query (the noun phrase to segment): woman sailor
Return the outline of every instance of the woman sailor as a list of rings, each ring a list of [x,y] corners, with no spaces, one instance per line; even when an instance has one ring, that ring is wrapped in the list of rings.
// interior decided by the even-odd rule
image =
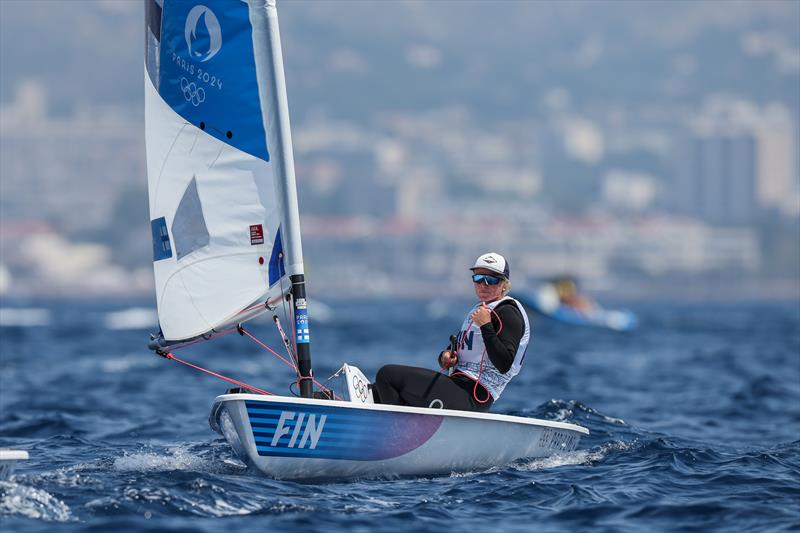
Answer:
[[[507,295],[510,289],[508,261],[501,255],[494,252],[479,256],[472,268],[472,279],[478,302],[469,312],[458,335],[451,338],[451,346],[439,355],[439,365],[450,371],[449,375],[428,369],[401,365],[386,365],[379,370],[372,388],[375,402],[380,403],[486,412],[499,397],[507,384],[520,371],[530,336],[530,328],[526,314],[520,303]]]

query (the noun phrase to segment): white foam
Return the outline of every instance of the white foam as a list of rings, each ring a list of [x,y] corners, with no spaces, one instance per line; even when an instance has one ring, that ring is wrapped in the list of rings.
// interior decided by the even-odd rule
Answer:
[[[4,307],[0,309],[0,326],[4,326],[9,327],[13,326],[22,327],[29,327],[46,326],[50,324],[51,316],[49,309],[39,308],[12,308]]]
[[[17,483],[13,481],[6,482],[0,481],[0,515],[15,515],[35,519],[50,521],[65,522],[73,519],[70,509],[67,505],[46,491]]]
[[[149,452],[127,454],[114,460],[113,467],[119,471],[151,472],[166,471],[197,471],[207,472],[215,470],[215,463],[192,454],[185,445],[169,449],[165,453]]]
[[[355,499],[360,500],[355,504],[346,504],[343,509],[345,513],[370,513],[383,512],[389,509],[399,508],[402,505],[398,502],[390,501],[373,497],[365,494],[353,495]]]
[[[216,517],[237,516],[249,515],[262,509],[261,505],[251,503],[247,504],[231,504],[220,498],[215,498],[213,505],[197,502],[189,502],[194,507],[202,511],[206,514]]]
[[[511,466],[515,469],[522,471],[534,471],[555,468],[565,466],[586,465],[600,461],[606,457],[609,452],[626,450],[630,448],[630,444],[619,441],[605,444],[597,449],[589,450],[579,450],[571,452],[556,454],[543,458],[524,461]]]
[[[40,484],[44,482],[50,485],[58,485],[72,488],[91,483],[91,479],[82,475],[78,472],[89,465],[82,464],[39,473],[17,476],[16,480],[23,483]]]

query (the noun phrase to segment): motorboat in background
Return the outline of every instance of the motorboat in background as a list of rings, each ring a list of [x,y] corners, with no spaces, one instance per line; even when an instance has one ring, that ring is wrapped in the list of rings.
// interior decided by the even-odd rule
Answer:
[[[573,276],[563,276],[544,283],[532,290],[514,290],[514,296],[528,309],[540,315],[559,322],[572,325],[598,327],[618,331],[630,331],[637,328],[639,321],[635,313],[626,309],[608,309],[603,307],[579,290],[577,282]]]

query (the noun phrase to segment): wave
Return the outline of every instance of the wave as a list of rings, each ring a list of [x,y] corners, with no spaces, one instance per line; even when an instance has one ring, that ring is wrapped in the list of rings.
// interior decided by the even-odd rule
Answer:
[[[42,414],[21,414],[16,412],[17,409],[23,409],[27,407],[24,402],[18,402],[7,407],[8,412],[0,421],[0,427],[4,437],[25,438],[44,438],[61,435],[77,434],[82,432],[80,425],[75,417],[61,412],[54,412]]]
[[[572,420],[577,417],[584,419],[589,419],[613,425],[622,426],[627,425],[623,419],[606,415],[593,408],[574,400],[562,400],[552,399],[537,408],[537,410],[543,412],[543,416],[554,421],[567,421]]]
[[[144,452],[126,453],[121,457],[116,458],[113,462],[113,468],[118,471],[125,472],[156,472],[181,470],[186,471],[200,471],[207,472],[214,468],[215,464],[192,453],[187,446],[179,446],[162,452]]]
[[[172,447],[168,447],[162,450],[127,452],[113,460],[112,468],[119,472],[160,472],[181,471],[211,473],[232,473],[243,472],[247,469],[242,463],[223,456],[217,456],[215,448],[209,449],[207,445],[198,445],[183,444]]]
[[[532,410],[526,409],[508,412],[508,414],[517,416],[530,417],[561,422],[566,422],[590,427],[593,435],[600,430],[604,435],[609,435],[622,429],[628,430],[632,429],[623,419],[607,415],[593,408],[575,400],[567,400],[551,399]]]
[[[511,465],[512,469],[524,472],[556,468],[565,466],[586,465],[591,465],[599,462],[606,458],[611,453],[629,450],[633,447],[632,443],[618,441],[608,443],[594,449],[578,450],[572,452],[560,453],[543,458],[524,460],[515,463]]]

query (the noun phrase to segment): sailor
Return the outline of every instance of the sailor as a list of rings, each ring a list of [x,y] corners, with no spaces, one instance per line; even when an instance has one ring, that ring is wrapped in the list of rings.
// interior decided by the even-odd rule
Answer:
[[[557,292],[561,304],[574,310],[580,313],[588,314],[595,310],[597,304],[590,298],[580,292],[576,280],[570,276],[562,276],[550,282]]]
[[[378,403],[486,412],[499,397],[508,383],[521,370],[530,336],[530,326],[522,305],[508,295],[510,288],[508,261],[499,253],[487,253],[478,257],[472,269],[472,280],[478,303],[469,311],[458,334],[451,337],[451,345],[439,354],[439,365],[445,373],[423,368],[400,365],[386,365],[379,370],[372,387],[374,401]]]

